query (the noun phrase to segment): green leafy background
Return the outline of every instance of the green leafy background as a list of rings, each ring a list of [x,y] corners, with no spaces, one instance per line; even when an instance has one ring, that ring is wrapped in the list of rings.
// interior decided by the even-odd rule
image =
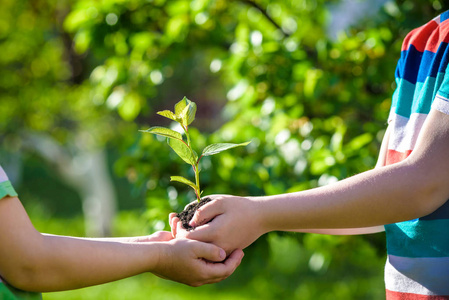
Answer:
[[[203,194],[228,193],[243,195],[266,195],[303,190],[328,184],[373,167],[385,128],[394,85],[394,72],[403,39],[408,31],[435,17],[445,9],[441,0],[407,0],[385,1],[371,14],[348,13],[344,18],[356,21],[333,37],[329,33],[333,13],[342,1],[306,0],[169,0],[102,0],[97,1],[75,0],[0,0],[0,134],[2,163],[11,164],[13,159],[18,160],[22,175],[15,185],[35,225],[39,230],[58,234],[85,235],[79,194],[58,177],[54,166],[27,147],[26,133],[46,134],[62,145],[81,143],[81,147],[95,147],[107,150],[109,168],[114,180],[119,210],[114,222],[113,235],[138,235],[168,228],[167,216],[170,211],[178,211],[195,198],[190,188],[168,182],[171,175],[180,174],[191,179],[192,172],[167,145],[151,135],[138,132],[157,125],[171,127],[172,123],[155,113],[169,108],[185,96],[198,104],[195,122],[190,130],[197,152],[209,144],[252,141],[248,146],[233,149],[201,160]],[[383,234],[363,236],[336,236],[284,233],[270,233],[249,247],[241,267],[228,279],[216,285],[192,288],[164,281],[148,273],[118,282],[75,291],[44,294],[45,299],[252,299],[384,299],[383,272],[385,245]],[[79,135],[88,132],[87,138],[79,142]]]

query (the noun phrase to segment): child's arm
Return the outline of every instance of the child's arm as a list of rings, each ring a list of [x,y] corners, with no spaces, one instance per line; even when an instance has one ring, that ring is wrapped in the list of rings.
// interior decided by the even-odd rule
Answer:
[[[263,197],[248,198],[228,196],[216,196],[215,200],[199,208],[192,221],[192,225],[203,224],[209,220],[213,221],[190,232],[186,236],[193,239],[212,242],[228,251],[237,247],[244,249],[262,234],[275,230],[289,230],[293,228],[310,229],[343,228],[355,228],[376,226],[419,218],[434,211],[449,199],[449,160],[447,156],[449,152],[449,116],[436,110],[432,109],[425,122],[419,136],[415,149],[409,157],[402,162],[368,171],[330,185],[302,192]]]
[[[235,252],[223,263],[214,263],[205,261],[223,261],[225,257],[224,252],[219,248],[213,245],[184,239],[174,240],[169,232],[158,233],[147,240],[158,240],[158,242],[120,242],[112,240],[107,241],[48,235],[44,235],[36,231],[17,197],[6,197],[0,200],[0,276],[12,285],[23,290],[44,292],[79,288],[108,282],[145,272],[152,272],[159,276],[194,286],[221,281],[230,275],[239,264],[243,254],[240,250]]]
[[[338,229],[334,228],[328,229],[292,229],[287,231],[310,233],[324,234],[335,235],[348,235],[371,234],[385,231],[384,225],[379,226],[366,227],[356,228],[342,228]],[[378,158],[375,168],[379,168],[385,166],[386,162],[386,156],[388,149],[388,145],[390,133],[389,126],[387,129],[382,140]],[[170,214],[170,225],[172,229],[173,236],[176,236],[177,230],[177,225],[178,219],[174,216],[177,214]]]
[[[294,230],[290,231],[313,233],[335,235],[351,235],[370,234],[377,233],[385,231],[383,224],[379,226],[366,227],[356,228],[352,228],[330,229],[312,229],[300,230],[301,229]],[[378,158],[375,168],[385,167],[386,162],[386,157],[388,149],[388,145],[390,133],[389,126],[387,129],[382,140]]]

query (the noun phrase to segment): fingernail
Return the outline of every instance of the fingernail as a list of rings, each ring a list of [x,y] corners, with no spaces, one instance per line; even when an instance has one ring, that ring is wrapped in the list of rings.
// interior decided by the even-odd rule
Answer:
[[[220,249],[220,259],[225,259],[226,257],[226,252],[222,249]]]
[[[196,227],[196,223],[194,221],[190,221],[189,224],[190,226],[195,227]]]

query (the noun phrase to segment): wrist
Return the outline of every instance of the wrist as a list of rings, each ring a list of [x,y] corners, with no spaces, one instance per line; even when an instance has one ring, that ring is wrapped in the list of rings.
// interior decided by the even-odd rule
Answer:
[[[267,201],[266,197],[261,196],[259,197],[247,197],[250,202],[252,205],[253,217],[255,221],[257,227],[260,233],[260,235],[262,235],[269,232],[275,230],[270,226],[269,213],[268,215],[269,210],[268,199]]]
[[[169,248],[167,242],[150,242],[143,245],[148,246],[148,250],[146,255],[145,255],[147,259],[147,264],[146,268],[148,272],[154,273],[158,273],[159,270],[166,264],[167,260],[166,261],[167,252],[170,251],[170,246]]]

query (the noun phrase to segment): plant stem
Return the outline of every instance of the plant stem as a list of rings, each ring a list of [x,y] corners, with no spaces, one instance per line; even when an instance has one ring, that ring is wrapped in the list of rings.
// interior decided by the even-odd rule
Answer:
[[[195,192],[197,199],[197,201],[200,202],[200,197],[201,191],[200,187],[199,174],[200,170],[199,169],[199,160],[195,163],[197,164],[192,165],[195,174],[195,178],[197,189],[196,187]],[[182,126],[185,132],[185,134],[187,138],[187,145],[192,151],[190,137],[188,130],[188,126]]]
[[[194,169],[195,171],[195,177],[197,189],[195,192],[196,192],[198,202],[200,202],[201,194],[200,183],[199,176],[199,172],[200,172],[198,163],[197,163]]]
[[[187,144],[190,148],[191,146],[190,136],[188,130],[188,126],[182,128],[184,129],[187,139]]]

